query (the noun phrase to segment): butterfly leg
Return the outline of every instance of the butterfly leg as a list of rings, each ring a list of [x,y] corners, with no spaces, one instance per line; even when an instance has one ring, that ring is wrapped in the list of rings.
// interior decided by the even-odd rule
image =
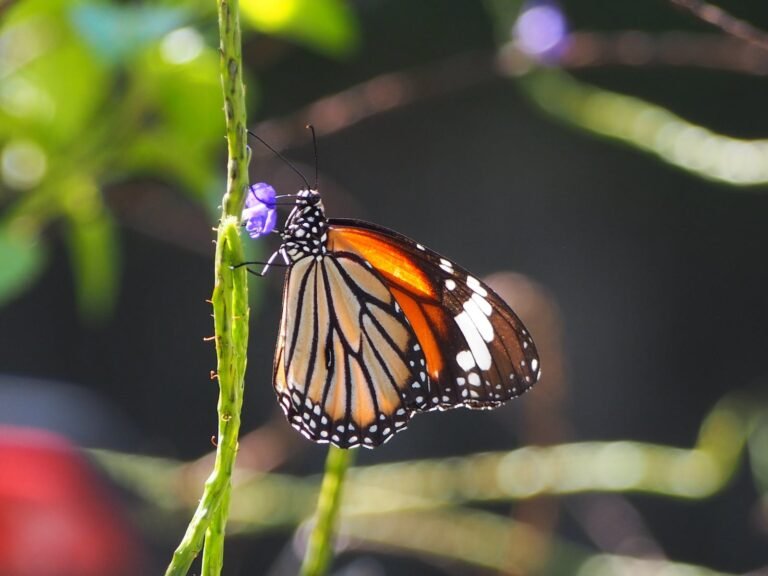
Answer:
[[[265,276],[270,266],[287,267],[288,263],[274,263],[275,258],[280,254],[280,251],[275,251],[266,262],[258,261],[248,261],[240,263],[231,267],[233,270],[241,267],[253,265],[262,265],[263,267],[259,273],[250,268],[246,268],[246,271],[251,274],[260,277]]]

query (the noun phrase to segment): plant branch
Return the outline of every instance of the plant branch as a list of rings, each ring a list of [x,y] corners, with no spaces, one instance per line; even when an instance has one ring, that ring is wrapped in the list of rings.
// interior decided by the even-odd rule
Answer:
[[[369,118],[421,102],[491,83],[500,77],[519,76],[531,70],[531,62],[520,53],[512,41],[497,51],[475,51],[453,56],[415,68],[379,75],[339,92],[323,97],[288,115],[263,121],[254,126],[254,131],[279,151],[307,142],[306,124],[312,124],[320,137],[344,130]],[[576,31],[569,35],[566,50],[556,64],[565,69],[601,68],[606,66],[684,68],[700,68],[760,76],[768,75],[768,56],[764,50],[735,38],[714,34],[675,32],[653,34],[635,30],[608,32]],[[266,157],[270,154],[257,148],[253,154]]]
[[[520,78],[519,85],[534,104],[553,117],[587,132],[617,141],[654,155],[660,160],[700,177],[736,186],[765,186],[768,182],[768,139],[748,139],[729,137],[688,121],[665,108],[635,97],[624,95],[580,82],[566,73],[553,69],[547,70],[539,69]]]
[[[301,571],[301,576],[322,576],[327,573],[332,557],[334,533],[341,501],[343,485],[347,470],[353,458],[353,451],[331,447],[326,460],[326,468],[319,496],[315,522],[309,541]]]
[[[246,144],[246,115],[242,66],[238,0],[218,0],[219,14],[221,71],[228,149],[228,173],[227,190],[222,201],[222,214],[217,236],[215,260],[215,283],[212,297],[219,383],[217,452],[213,471],[206,482],[203,495],[182,541],[174,554],[166,575],[180,576],[185,574],[205,541],[203,564],[203,576],[219,575],[223,562],[223,539],[228,512],[232,473],[237,452],[248,337],[248,321],[249,315],[246,272],[231,267],[245,260],[240,235],[240,216],[248,181],[248,156]]]
[[[719,7],[701,0],[670,0],[671,3],[692,13],[695,17],[720,29],[727,34],[768,50],[768,33],[759,29],[746,21],[735,17]]]

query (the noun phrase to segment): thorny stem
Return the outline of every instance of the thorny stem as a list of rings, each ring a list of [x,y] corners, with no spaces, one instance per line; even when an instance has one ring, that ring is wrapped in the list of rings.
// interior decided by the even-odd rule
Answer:
[[[248,157],[246,143],[246,119],[245,98],[242,74],[241,42],[238,0],[218,0],[221,72],[228,147],[228,173],[227,190],[222,203],[222,214],[217,236],[215,260],[215,283],[212,297],[219,384],[217,452],[213,471],[206,482],[202,498],[166,572],[166,576],[184,576],[204,544],[202,575],[207,576],[219,575],[223,564],[223,542],[228,513],[232,471],[237,453],[247,349],[249,316],[246,271],[231,267],[245,260],[241,241],[239,221],[248,182]]]

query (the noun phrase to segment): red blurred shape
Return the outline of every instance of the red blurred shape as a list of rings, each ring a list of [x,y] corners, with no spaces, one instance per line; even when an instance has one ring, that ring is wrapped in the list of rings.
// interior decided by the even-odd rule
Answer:
[[[4,576],[116,576],[142,574],[138,542],[117,504],[100,479],[91,469],[86,459],[64,438],[48,432],[30,429],[0,426],[0,573]]]

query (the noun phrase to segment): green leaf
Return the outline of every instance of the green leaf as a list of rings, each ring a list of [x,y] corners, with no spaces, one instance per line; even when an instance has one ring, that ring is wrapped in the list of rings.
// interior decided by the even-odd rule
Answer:
[[[105,319],[112,311],[116,297],[117,287],[118,255],[116,234],[113,223],[107,212],[101,209],[94,213],[89,210],[84,213],[75,214],[69,221],[68,240],[75,278],[75,286],[79,310],[85,319],[94,322],[99,322]]]
[[[162,178],[172,177],[178,181],[198,200],[206,197],[212,186],[218,183],[220,166],[216,154],[223,146],[224,119],[221,111],[223,107],[219,75],[219,57],[215,51],[200,44],[194,58],[175,63],[166,46],[151,50],[130,69],[137,90],[148,109],[145,113],[153,118],[153,123],[145,128],[129,145],[119,161],[121,170],[148,172]],[[196,31],[182,28],[181,34],[194,37]]]
[[[244,22],[261,32],[283,36],[292,39],[327,55],[337,57],[348,55],[357,48],[359,40],[359,29],[357,21],[345,2],[341,0],[241,0],[240,5]]]
[[[63,10],[53,0],[50,11],[38,13],[14,12],[12,22],[3,27],[0,43],[14,47],[0,56],[0,68],[8,69],[0,85],[0,134],[30,137],[33,133],[39,141],[46,143],[67,142],[82,134],[83,127],[99,104],[103,102],[107,76],[103,65],[96,61],[90,48],[86,46],[70,27]]]
[[[0,268],[0,305],[3,305],[26,289],[39,275],[45,260],[45,249],[37,242],[37,238],[29,237],[14,231],[10,226],[4,225],[0,227],[0,260],[3,264]]]

